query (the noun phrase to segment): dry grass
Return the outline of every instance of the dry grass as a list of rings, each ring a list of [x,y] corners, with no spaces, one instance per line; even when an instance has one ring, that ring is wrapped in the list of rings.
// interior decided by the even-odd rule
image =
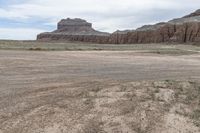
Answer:
[[[133,51],[138,50],[142,52],[161,54],[177,55],[192,54],[196,53],[200,51],[200,47],[197,46],[199,45],[194,45],[188,44],[190,45],[181,44],[177,45],[177,44],[131,44],[105,44],[100,44],[80,43],[60,42],[47,42],[27,41],[8,41],[4,40],[6,41],[0,41],[0,49],[9,50],[25,50],[44,51],[89,51],[100,51],[105,50],[110,51]]]

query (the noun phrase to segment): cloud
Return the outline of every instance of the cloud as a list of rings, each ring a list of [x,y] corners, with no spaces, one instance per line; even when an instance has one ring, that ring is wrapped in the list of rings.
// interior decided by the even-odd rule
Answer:
[[[36,39],[36,35],[39,33],[44,32],[44,30],[31,28],[0,28],[0,35],[1,39],[5,39],[18,40],[29,40]]]
[[[161,1],[155,0],[10,0],[14,2],[10,2],[0,7],[0,19],[5,19],[16,22],[20,23],[21,22],[27,25],[29,25],[25,23],[30,23],[35,24],[30,27],[39,28],[35,25],[40,25],[45,26],[45,29],[51,29],[53,26],[56,27],[56,24],[60,19],[69,17],[74,18],[82,18],[87,20],[93,24],[96,29],[105,31],[112,32],[118,29],[122,30],[125,29],[133,29],[144,24],[153,23],[161,21],[166,21],[173,18],[183,16],[197,9],[200,2],[199,0],[159,0]],[[39,22],[36,24],[34,23]]]

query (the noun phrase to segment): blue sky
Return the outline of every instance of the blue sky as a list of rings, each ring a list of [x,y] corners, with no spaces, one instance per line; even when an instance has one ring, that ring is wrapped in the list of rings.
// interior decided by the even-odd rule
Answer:
[[[134,29],[145,24],[151,24],[162,21],[167,21],[173,18],[180,17],[185,15],[198,9],[200,4],[200,0],[0,0],[0,39],[34,40],[37,34],[41,32],[50,31],[56,29],[56,24],[60,19],[69,17],[74,18],[82,18],[92,22],[95,29],[108,32],[112,32],[116,30]]]

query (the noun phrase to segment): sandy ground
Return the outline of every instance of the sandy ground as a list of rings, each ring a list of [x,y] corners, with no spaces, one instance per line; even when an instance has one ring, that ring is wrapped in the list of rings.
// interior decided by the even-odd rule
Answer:
[[[200,84],[200,54],[176,56],[164,55],[145,53],[139,53],[136,51],[126,51],[122,52],[116,51],[78,51],[74,52],[70,51],[50,51],[18,51],[0,50],[0,133],[99,133],[194,133],[200,133]]]

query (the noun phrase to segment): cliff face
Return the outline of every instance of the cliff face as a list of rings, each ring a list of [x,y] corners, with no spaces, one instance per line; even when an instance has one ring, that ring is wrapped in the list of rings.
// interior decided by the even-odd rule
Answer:
[[[200,42],[200,10],[197,10],[197,11],[181,18],[171,20],[171,21],[164,23],[160,23],[153,25],[147,25],[142,27],[135,30],[121,31],[117,31],[111,34],[106,33],[97,31],[92,28],[92,24],[80,19],[69,19],[61,20],[58,24],[58,28],[56,31],[47,33],[43,33],[39,35],[38,35],[37,39],[39,40],[46,41],[58,40],[65,41],[77,41],[97,43],[107,43],[118,44],[151,43],[174,42],[184,43],[187,42]]]
[[[87,32],[91,32],[95,30],[93,29],[92,28],[92,24],[85,21],[86,20],[78,19],[72,19],[66,18],[68,19],[63,19],[58,23],[57,30],[53,32],[64,32],[62,33],[70,32],[72,33],[84,31]]]
[[[175,24],[166,24],[162,26],[155,30],[149,30],[137,31],[129,32],[125,34],[111,35],[112,40],[111,43],[113,43],[113,40],[117,39],[117,42],[120,43],[128,43],[126,44],[135,43],[153,43],[172,42],[178,42],[182,43],[189,42],[200,42],[200,23],[198,22],[189,22],[191,23]]]
[[[183,18],[187,18],[191,17],[200,16],[200,9],[199,9],[194,12],[190,14],[183,17]]]

